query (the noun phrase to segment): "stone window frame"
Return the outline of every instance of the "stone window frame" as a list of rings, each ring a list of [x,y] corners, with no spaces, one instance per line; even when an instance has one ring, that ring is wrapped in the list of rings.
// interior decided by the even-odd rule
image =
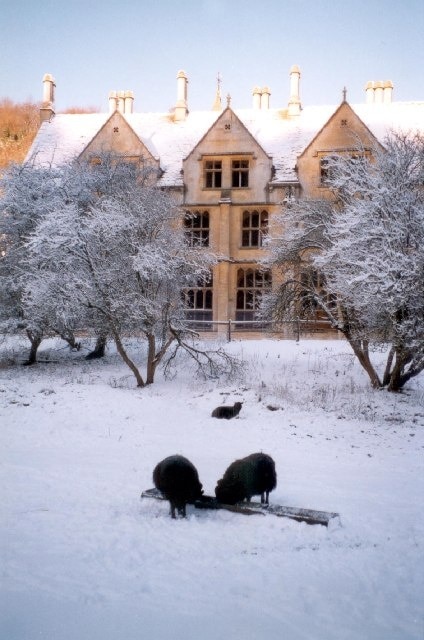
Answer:
[[[231,161],[231,188],[242,189],[249,188],[249,179],[250,163],[248,159],[244,158],[233,158]]]
[[[272,283],[272,272],[269,270],[265,270],[253,267],[239,268],[237,272],[236,311],[236,321],[249,321],[254,320],[255,314],[259,307],[263,293],[271,289]]]
[[[210,247],[210,214],[209,210],[196,210],[194,211],[186,211],[184,218],[184,231],[186,244],[191,248],[195,248]]]
[[[210,277],[207,281],[202,280],[195,285],[183,291],[183,302],[186,320],[190,320],[194,323],[212,323],[213,317],[213,274],[211,270]],[[208,330],[212,329],[212,324],[199,324],[199,329]]]
[[[223,164],[221,159],[204,159],[204,187],[208,189],[218,189],[222,188]]]
[[[269,227],[269,213],[266,209],[261,210],[257,209],[247,209],[242,211],[241,234],[241,248],[262,248],[264,239],[268,233]]]

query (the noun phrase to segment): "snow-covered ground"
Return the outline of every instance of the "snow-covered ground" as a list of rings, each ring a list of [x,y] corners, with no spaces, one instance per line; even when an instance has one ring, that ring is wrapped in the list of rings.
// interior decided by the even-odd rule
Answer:
[[[1,517],[1,608],[0,637],[5,640],[282,640],[422,640],[424,591],[423,534],[424,377],[413,380],[401,395],[373,391],[344,341],[277,341],[265,340],[233,342],[227,348],[247,360],[244,379],[205,382],[197,377],[186,361],[172,381],[159,377],[151,387],[136,390],[133,377],[111,349],[103,361],[85,362],[83,352],[71,354],[55,341],[43,343],[39,358],[50,363],[27,368],[12,363],[25,353],[5,344],[0,348]],[[189,458],[197,467],[205,493],[213,494],[216,482],[234,459],[262,449],[275,459],[279,484],[270,497],[272,503],[340,512],[340,518],[327,529],[269,515],[246,516],[225,511],[199,511],[189,506],[187,519],[170,520],[168,503],[139,497],[142,490],[152,487],[152,471],[158,460],[177,452]],[[214,406],[238,400],[245,403],[238,419],[222,421],[209,417]]]

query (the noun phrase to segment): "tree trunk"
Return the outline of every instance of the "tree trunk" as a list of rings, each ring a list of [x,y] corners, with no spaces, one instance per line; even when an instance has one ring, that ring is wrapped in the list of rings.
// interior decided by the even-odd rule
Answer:
[[[114,332],[113,335],[118,352],[127,366],[131,369],[136,378],[138,387],[144,387],[145,383],[135,363],[131,360],[126,351],[118,334]]]
[[[385,369],[383,377],[383,386],[387,386],[389,384],[391,375],[391,370],[395,353],[395,348],[392,346],[389,352]]]
[[[60,333],[60,337],[67,342],[71,349],[74,350],[79,351],[81,347],[81,343],[76,341],[74,334],[71,330],[66,330]]]
[[[156,340],[154,334],[147,334],[148,346],[147,369],[146,384],[151,384],[154,382],[154,378],[157,365],[156,356]]]
[[[87,361],[88,360],[104,357],[105,353],[105,349],[107,341],[107,336],[105,335],[101,335],[97,337],[97,339],[96,344],[94,350],[89,353],[86,357]]]
[[[27,329],[27,335],[30,341],[31,345],[30,351],[28,360],[23,364],[27,366],[35,364],[37,361],[37,354],[38,348],[41,343],[42,339],[42,335],[40,334],[34,333]]]
[[[368,341],[362,340],[355,340],[347,334],[345,335],[351,346],[361,365],[367,373],[370,379],[373,388],[378,389],[382,387],[380,379],[370,359],[369,354],[369,346]]]
[[[392,371],[391,370],[390,379],[388,383],[388,391],[399,392],[402,387],[406,382],[408,378],[404,375],[404,371],[405,367],[412,359],[410,352],[402,348],[395,348],[396,357],[395,364]]]

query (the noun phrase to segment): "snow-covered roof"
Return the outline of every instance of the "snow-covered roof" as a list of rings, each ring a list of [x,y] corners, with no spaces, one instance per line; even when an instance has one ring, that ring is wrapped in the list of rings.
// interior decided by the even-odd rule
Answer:
[[[275,169],[274,182],[297,181],[295,169],[297,158],[336,111],[337,105],[304,107],[299,116],[288,116],[286,109],[259,110],[255,109],[233,110],[237,116],[273,161]],[[161,182],[165,186],[183,186],[182,162],[222,113],[215,111],[198,111],[189,113],[185,121],[175,122],[171,113],[136,113],[123,116],[153,156],[160,159],[160,165],[164,173]],[[60,114],[53,117],[51,121],[42,123],[27,158],[35,158],[37,163],[53,163],[58,165],[78,157],[110,117],[108,113],[96,114]],[[406,131],[417,129],[424,132],[424,102],[369,104],[350,105],[355,112],[381,143],[390,129]]]

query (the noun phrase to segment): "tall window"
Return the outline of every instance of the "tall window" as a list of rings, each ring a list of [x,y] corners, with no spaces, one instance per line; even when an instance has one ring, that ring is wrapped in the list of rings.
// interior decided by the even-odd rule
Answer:
[[[263,240],[267,233],[268,229],[268,212],[266,211],[259,212],[255,210],[256,211],[244,211],[242,219],[242,247],[251,247],[256,248],[262,246]]]
[[[192,325],[199,330],[211,330],[213,325],[208,323],[213,320],[213,277],[211,272],[210,277],[207,281],[199,281],[197,285],[183,292],[183,296],[186,319],[199,322],[198,326]]]
[[[222,161],[205,161],[205,188],[221,188],[222,182]]]
[[[262,296],[265,291],[270,289],[271,285],[271,273],[268,271],[263,271],[256,269],[239,269],[237,275],[237,293],[236,316],[237,321],[255,320],[255,313],[259,307],[260,301]]]
[[[249,187],[249,160],[232,160],[232,187],[234,188]]]
[[[210,230],[209,215],[209,211],[196,211],[192,213],[187,212],[184,221],[184,226],[186,243],[191,247],[205,247],[209,246],[209,236]]]

